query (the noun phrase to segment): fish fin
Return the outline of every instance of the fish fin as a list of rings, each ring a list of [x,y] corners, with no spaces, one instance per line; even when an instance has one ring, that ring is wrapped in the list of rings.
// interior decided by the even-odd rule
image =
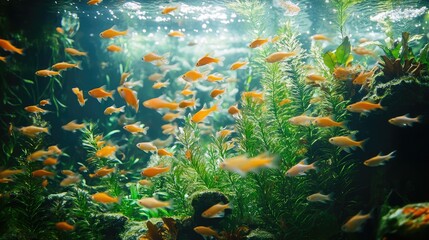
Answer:
[[[119,108],[119,112],[124,112],[125,110],[125,105]]]
[[[146,135],[147,133],[147,129],[148,131],[149,127],[144,127],[142,133]]]
[[[314,162],[311,164],[309,165],[313,167],[311,168],[317,172],[319,171],[319,170],[317,166],[315,166],[317,162],[318,161]]]
[[[328,194],[328,201],[333,201],[334,199],[334,192],[330,192],[332,193]]]
[[[116,90],[112,90],[110,93],[109,97],[113,100],[114,100],[113,94],[117,91]]]
[[[81,67],[82,61],[78,61],[77,60],[76,65],[75,67],[81,70],[84,68]]]
[[[97,175],[95,174],[89,174],[90,179],[91,178],[93,178]]]
[[[392,151],[392,152],[388,154],[388,156],[387,160],[389,160],[396,157],[395,154],[397,150],[396,150]]]
[[[305,158],[301,160],[298,164],[307,165],[308,162],[308,158]]]
[[[424,116],[420,115],[415,118],[418,123],[421,123],[423,121],[423,117]]]
[[[348,126],[349,124],[351,122],[346,120],[339,123],[341,124],[340,127],[344,129],[348,129]]]
[[[222,67],[224,64],[223,63],[225,59],[225,57],[220,57],[215,59],[217,60],[215,61],[218,65]]]
[[[359,143],[358,147],[362,149],[362,151],[365,151],[365,146],[367,143],[369,139],[370,138],[367,138],[361,141],[359,141]]]
[[[343,150],[348,153],[351,153],[351,150],[353,149],[353,147],[344,147]],[[355,148],[355,147],[354,147]]]

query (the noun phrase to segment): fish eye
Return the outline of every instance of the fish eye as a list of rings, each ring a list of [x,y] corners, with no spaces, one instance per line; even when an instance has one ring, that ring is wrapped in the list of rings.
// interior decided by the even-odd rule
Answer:
[[[333,142],[333,139],[331,138],[330,137],[329,142]]]

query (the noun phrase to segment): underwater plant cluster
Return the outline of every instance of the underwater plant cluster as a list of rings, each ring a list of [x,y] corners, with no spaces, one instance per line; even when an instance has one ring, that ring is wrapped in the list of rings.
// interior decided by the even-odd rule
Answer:
[[[428,27],[429,13],[424,5],[409,6],[392,20],[396,10],[393,0],[374,13],[381,33],[359,38],[352,34],[355,12],[366,8],[372,1],[356,0],[308,1],[296,2],[286,1],[234,0],[211,5],[207,2],[180,1],[156,3],[122,2],[95,0],[58,3],[47,2],[36,6],[20,8],[25,0],[0,3],[0,76],[2,90],[0,180],[0,239],[226,239],[381,239],[427,239],[429,228],[429,193],[423,188],[429,163],[425,140],[429,132],[429,36],[419,31]],[[332,10],[328,31],[322,32],[321,27],[305,33],[299,18],[324,5]],[[398,18],[419,22],[417,31],[397,31]],[[36,28],[27,26],[31,20],[46,19]]]

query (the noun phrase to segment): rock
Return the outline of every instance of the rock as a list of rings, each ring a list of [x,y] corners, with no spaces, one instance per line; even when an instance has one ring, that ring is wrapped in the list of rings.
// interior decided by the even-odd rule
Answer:
[[[378,240],[427,240],[429,235],[429,203],[419,203],[417,204],[411,204],[407,205],[402,208],[392,209],[387,214],[383,216],[381,221],[378,233]]]
[[[101,226],[103,226],[102,234],[103,234],[105,238],[104,239],[120,240],[121,239],[120,234],[125,230],[125,226],[128,220],[128,218],[121,214],[109,213],[104,213],[106,214],[101,214],[98,216],[100,223]]]
[[[271,240],[275,239],[275,236],[272,234],[266,231],[258,229],[254,229],[256,230],[253,230],[247,235],[245,239],[250,240]]]
[[[218,203],[223,203],[225,204],[229,202],[228,198],[223,193],[215,191],[204,191],[195,193],[191,196],[192,200],[191,204],[194,210],[194,213],[191,220],[195,223],[194,226],[211,226],[215,228],[219,223],[222,220],[228,215],[232,213],[232,209],[225,209],[225,216],[220,218],[205,218],[201,216],[203,212],[212,206]]]
[[[121,239],[126,240],[135,240],[140,238],[141,236],[146,234],[147,230],[147,228],[146,221],[128,221],[126,225],[125,224],[125,229],[123,233],[121,235]]]

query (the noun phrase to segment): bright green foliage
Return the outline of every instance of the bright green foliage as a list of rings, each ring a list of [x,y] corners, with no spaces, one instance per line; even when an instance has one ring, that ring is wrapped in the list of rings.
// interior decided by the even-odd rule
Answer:
[[[337,48],[334,52],[328,51],[323,55],[323,60],[325,64],[329,69],[331,73],[333,72],[335,67],[340,66],[348,66],[348,65],[353,59],[353,57],[351,53],[351,46],[348,37],[346,36],[343,40],[342,44],[338,47]]]

